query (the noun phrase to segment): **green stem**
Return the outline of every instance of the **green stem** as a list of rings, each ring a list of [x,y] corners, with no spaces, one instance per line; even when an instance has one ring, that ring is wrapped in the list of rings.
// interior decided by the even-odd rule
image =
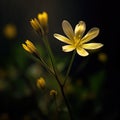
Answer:
[[[50,45],[48,41],[47,36],[46,36],[44,37],[43,38],[43,39],[45,46],[47,49],[49,53],[49,57],[50,57],[53,69],[55,73],[54,75],[59,85],[62,86],[62,84],[61,84],[59,76],[55,65],[54,57],[52,51],[50,47]]]
[[[67,107],[70,118],[70,120],[73,120],[72,112],[68,101],[65,95],[64,91],[63,86],[59,87],[61,88],[61,92],[65,102],[66,106]]]
[[[56,111],[56,115],[55,119],[58,120],[58,111],[59,113],[58,106],[56,96],[57,95],[54,95],[55,103]]]
[[[59,85],[60,89],[67,108],[70,116],[70,119],[73,120],[72,113],[70,108],[70,106],[68,101],[65,95],[65,93],[64,94],[63,85],[61,84],[60,79],[58,74],[58,72],[56,67],[54,63],[54,57],[52,53],[52,50],[51,50],[47,37],[44,37],[43,40],[44,41],[45,45],[49,53],[49,56],[51,60],[52,66],[55,73],[54,75]],[[69,73],[66,73],[69,74]],[[73,58],[72,58],[73,59]],[[73,61],[73,60],[72,61]],[[72,63],[71,63],[72,64]],[[70,65],[71,66],[71,65]],[[70,68],[69,68],[70,69]]]
[[[38,53],[34,53],[33,56],[34,56],[38,59],[41,61],[39,61],[42,66],[46,68],[45,69],[51,74],[54,75],[55,73],[53,71],[44,60],[40,57]]]
[[[74,51],[72,57],[68,68],[66,74],[63,85],[64,88],[66,82],[71,69],[73,62],[75,57],[76,51]]]

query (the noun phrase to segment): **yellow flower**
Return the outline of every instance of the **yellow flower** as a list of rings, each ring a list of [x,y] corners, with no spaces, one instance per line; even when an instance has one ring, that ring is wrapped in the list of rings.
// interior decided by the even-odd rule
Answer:
[[[37,87],[40,88],[44,89],[46,84],[45,79],[42,77],[40,77],[37,81]]]
[[[38,14],[37,18],[31,19],[30,23],[34,30],[41,34],[42,35],[43,35],[48,32],[48,16],[47,12],[43,12]]]
[[[41,13],[38,14],[38,19],[41,25],[41,26],[46,27],[48,23],[48,14],[45,12]]]
[[[54,34],[54,37],[63,42],[68,44],[69,45],[62,46],[62,50],[65,52],[69,52],[75,50],[76,50],[79,55],[82,56],[87,56],[90,54],[85,50],[91,50],[100,48],[104,45],[100,43],[86,43],[88,42],[94,38],[99,34],[99,28],[95,27],[91,28],[85,36],[83,36],[84,33],[86,29],[86,25],[84,21],[80,21],[75,27],[75,28],[74,32],[73,29],[69,22],[65,20],[63,20],[62,25],[63,30],[65,34],[67,37],[64,36],[59,34]]]
[[[34,30],[38,31],[39,29],[41,32],[41,27],[39,21],[35,18],[31,20],[30,23]]]
[[[22,46],[27,52],[32,53],[37,53],[36,47],[34,45],[31,41],[27,40],[24,42],[27,44],[22,44]]]
[[[57,95],[57,91],[55,90],[51,90],[50,93],[51,97],[52,95],[55,96]]]

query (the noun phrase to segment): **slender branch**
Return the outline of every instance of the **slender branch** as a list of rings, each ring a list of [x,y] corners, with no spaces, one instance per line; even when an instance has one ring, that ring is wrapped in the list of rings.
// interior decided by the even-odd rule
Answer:
[[[75,50],[72,55],[72,57],[68,68],[66,74],[63,85],[64,88],[66,82],[71,69],[75,56],[76,52]]]
[[[33,54],[39,61],[42,66],[45,67],[45,68],[50,74],[55,75],[55,73],[53,71],[48,65],[39,55],[40,54],[34,53],[36,54]]]
[[[72,112],[68,101],[65,95],[64,91],[63,86],[59,87],[61,88],[61,92],[65,102],[66,106],[67,107],[70,118],[70,120],[73,120]]]
[[[56,120],[58,120],[58,111],[59,113],[58,106],[56,96],[55,94],[54,96],[55,101],[56,113]]]
[[[55,73],[54,75],[59,85],[62,86],[62,84],[61,84],[59,76],[55,65],[54,57],[52,51],[50,47],[50,45],[48,41],[47,36],[44,36],[43,39],[45,46],[47,49],[49,53],[49,57],[50,57],[53,69]]]
[[[60,80],[57,69],[54,62],[54,57],[51,49],[47,38],[45,37],[47,36],[43,37],[43,39],[45,46],[47,49],[49,53],[49,57],[50,57],[53,68],[53,69],[55,73],[54,75],[59,85],[63,98],[65,102],[66,106],[68,110],[69,115],[71,120],[73,120],[72,114],[69,103],[65,95],[63,88],[64,88],[60,81]],[[72,61],[70,64],[69,70],[70,69],[75,55],[75,54],[74,52],[72,59]],[[66,80],[70,70],[66,72],[68,73],[67,74],[65,80]]]

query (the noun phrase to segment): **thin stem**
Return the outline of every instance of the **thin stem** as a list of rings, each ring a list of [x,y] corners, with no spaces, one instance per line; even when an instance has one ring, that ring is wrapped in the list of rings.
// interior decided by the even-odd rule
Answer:
[[[56,109],[56,120],[58,120],[58,111],[59,113],[58,106],[56,96],[55,94],[54,96]]]
[[[59,76],[55,65],[54,58],[52,51],[50,47],[50,45],[48,41],[47,36],[46,36],[44,37],[43,38],[43,39],[45,46],[47,49],[49,53],[49,57],[50,57],[53,69],[55,73],[54,75],[59,85],[62,86],[62,84],[61,84]]]
[[[63,88],[63,86],[61,86],[61,92],[65,102],[66,106],[67,107],[70,118],[70,120],[73,120],[72,112],[68,101],[65,95]]]
[[[75,57],[76,51],[74,51],[72,57],[68,68],[66,74],[63,85],[64,88],[66,82],[71,69],[73,62]]]
[[[49,44],[48,40],[45,35],[45,37],[43,37],[43,41],[44,41],[45,46],[47,49],[49,53],[49,56],[51,60],[52,66],[55,73],[54,75],[59,85],[64,100],[70,116],[70,119],[73,120],[72,114],[69,103],[65,95],[64,90],[63,90],[64,87],[63,87],[63,85],[61,84],[61,82],[60,82],[60,78],[59,78],[58,72],[57,72],[57,69],[54,63],[54,56],[53,57],[52,51]],[[70,66],[72,65],[72,62]],[[69,74],[69,72],[67,74]],[[72,58],[73,59],[74,57]],[[67,76],[66,79],[67,79]],[[73,55],[74,56],[74,55]],[[73,61],[73,60],[72,61]],[[70,69],[70,68],[69,68]]]
[[[46,70],[53,75],[55,74],[53,71],[44,60],[40,57],[38,53],[34,53],[36,54],[32,54],[38,59],[39,59],[42,66],[45,67]]]

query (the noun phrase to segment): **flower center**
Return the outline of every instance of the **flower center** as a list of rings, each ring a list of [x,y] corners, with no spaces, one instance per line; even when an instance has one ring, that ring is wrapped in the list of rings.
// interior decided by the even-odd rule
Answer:
[[[79,46],[81,45],[80,42],[82,40],[74,38],[74,44],[75,48],[81,47]]]

